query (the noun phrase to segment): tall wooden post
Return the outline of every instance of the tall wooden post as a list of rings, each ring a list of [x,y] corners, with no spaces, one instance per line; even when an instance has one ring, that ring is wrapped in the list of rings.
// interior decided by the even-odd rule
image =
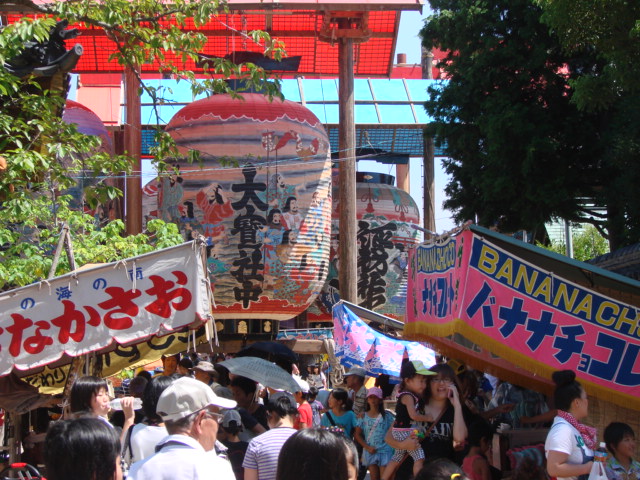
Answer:
[[[424,149],[423,166],[423,179],[424,183],[423,188],[423,213],[424,217],[423,222],[424,229],[434,232],[436,231],[435,216],[435,175],[434,171],[435,155],[435,151],[434,142],[432,137],[425,137],[423,145]],[[422,50],[422,79],[433,79],[433,54],[423,47]]]
[[[133,160],[133,173],[126,178],[125,202],[125,217],[126,231],[128,235],[134,235],[142,232],[142,195],[141,172],[141,107],[138,78],[133,68],[129,67],[125,71],[124,82],[126,109],[126,123],[124,127],[125,147],[126,152]]]
[[[424,186],[423,211],[424,219],[423,224],[424,228],[433,232],[436,232],[435,215],[435,196],[434,151],[435,151],[433,138],[429,137],[424,139],[424,155],[423,176]]]
[[[357,239],[356,194],[356,180],[354,92],[353,39],[349,38],[341,38],[339,42],[339,147],[340,150],[339,185],[340,216],[339,221],[339,276],[340,298],[349,302],[357,303]]]
[[[406,164],[396,164],[396,184],[398,188],[410,194],[410,174],[409,176],[410,168],[410,161]]]
[[[421,56],[422,78],[425,79],[433,79],[433,60],[434,56],[433,53],[424,47],[422,47],[421,52]]]
[[[10,463],[19,462],[21,458],[22,426],[22,416],[16,412],[7,412],[11,426],[10,428],[8,442]]]

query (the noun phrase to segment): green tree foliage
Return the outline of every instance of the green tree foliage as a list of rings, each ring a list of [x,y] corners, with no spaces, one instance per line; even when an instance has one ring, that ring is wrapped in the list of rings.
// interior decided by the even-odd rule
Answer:
[[[573,100],[572,82],[587,71],[602,68],[602,62],[589,50],[568,53],[548,25],[542,22],[543,9],[532,0],[430,0],[434,12],[421,31],[423,45],[428,48],[437,47],[449,53],[442,66],[449,79],[431,90],[431,100],[425,104],[427,111],[435,120],[426,130],[441,144],[446,144],[450,158],[443,162],[452,179],[445,189],[449,197],[444,206],[454,211],[458,221],[477,218],[479,223],[488,226],[496,225],[503,231],[527,230],[540,234],[544,223],[554,218],[593,223],[601,232],[608,233],[612,246],[628,244],[628,207],[617,205],[629,191],[626,187],[627,178],[620,178],[621,165],[627,166],[626,158],[615,156],[615,146],[634,140],[630,134],[619,137],[620,131],[610,127],[611,111],[592,112],[580,109]],[[609,216],[602,216],[584,205],[609,206]],[[626,130],[635,129],[635,125],[623,125]],[[614,228],[618,223],[626,227]]]
[[[609,252],[609,248],[607,240],[599,233],[595,227],[591,225],[587,225],[583,230],[572,234],[573,248],[573,258],[580,261],[586,261]],[[536,245],[562,255],[566,255],[566,244],[563,242],[553,242],[547,246],[539,243]]]
[[[206,41],[204,34],[180,30],[189,20],[199,27],[226,10],[224,0],[175,0],[168,2],[153,0],[92,0],[37,2],[17,0],[11,3],[39,15],[27,17],[0,29],[0,196],[0,290],[26,285],[47,276],[62,221],[69,223],[77,264],[107,262],[181,242],[177,229],[160,221],[150,223],[145,234],[125,238],[122,222],[116,220],[100,230],[94,225],[93,218],[72,209],[68,189],[76,186],[80,177],[93,176],[84,195],[91,206],[122,195],[108,180],[113,176],[131,170],[131,160],[125,156],[111,156],[101,151],[99,138],[78,133],[76,127],[60,120],[66,93],[60,89],[47,88],[33,75],[17,77],[9,66],[25,49],[27,42],[47,42],[57,19],[66,19],[71,24],[83,24],[102,29],[113,42],[112,56],[122,65],[137,66],[160,60],[164,72],[190,82],[195,93],[234,93],[224,79],[234,78],[243,80],[246,88],[255,88],[270,96],[279,96],[279,82],[269,78],[268,73],[250,63],[238,65],[223,59],[206,59],[200,54]],[[194,72],[185,70],[182,66],[163,62],[168,51],[203,64],[211,79],[197,81]],[[282,45],[270,39],[268,33],[257,31],[244,34],[251,40],[263,45],[265,55],[278,59],[283,55]],[[163,160],[176,154],[175,146],[168,136],[160,132],[156,160],[160,171],[167,170]],[[68,272],[68,261],[60,261],[56,274]],[[153,98],[160,99],[157,91],[144,87]]]
[[[559,36],[562,46],[569,56],[587,52],[598,60],[582,69],[569,83],[574,91],[572,100],[582,111],[601,112],[602,120],[599,130],[602,155],[603,173],[601,177],[603,188],[595,190],[594,202],[608,207],[608,217],[601,223],[607,229],[612,249],[640,241],[640,196],[635,193],[640,180],[640,68],[640,2],[621,0],[538,0],[544,11],[543,20],[550,25]]]
[[[65,208],[64,215],[57,218],[67,222],[70,227],[74,257],[77,266],[93,263],[106,263],[147,253],[158,249],[180,244],[184,241],[175,224],[166,223],[161,220],[151,220],[147,226],[147,231],[139,235],[126,236],[124,224],[121,220],[113,220],[99,229],[91,216]],[[0,226],[0,240],[4,247],[0,254],[0,290],[26,285],[47,277],[51,268],[54,254],[61,230],[42,224],[36,227],[25,229],[5,228]],[[55,271],[59,275],[70,271],[69,259],[63,253]]]
[[[637,79],[640,75],[640,2],[624,0],[582,0],[578,2],[570,0],[537,0],[544,10],[543,20],[551,26],[558,35],[565,50],[570,53],[588,50],[593,51],[602,63],[602,68],[585,71],[571,83],[575,90],[574,100],[584,109],[602,109],[617,101],[622,93],[640,93],[640,84]]]

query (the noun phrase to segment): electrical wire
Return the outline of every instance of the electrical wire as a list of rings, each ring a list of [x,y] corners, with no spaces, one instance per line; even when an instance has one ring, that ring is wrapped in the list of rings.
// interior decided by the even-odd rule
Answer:
[[[334,164],[338,164],[343,161],[348,160],[339,158],[335,159],[326,159],[320,158],[313,160],[304,159],[303,157],[293,157],[286,160],[278,160],[279,165],[294,166],[320,164],[329,161]],[[198,168],[193,170],[181,171],[180,175],[183,177],[187,176],[191,172],[200,174],[210,172],[214,173],[221,172],[227,172],[237,170],[242,171],[244,164],[239,166],[223,167],[224,166],[214,167]],[[135,171],[126,175],[115,175],[91,176],[91,178],[100,179],[118,179],[144,177],[148,177],[152,178],[164,175],[163,173],[149,173],[145,174],[141,171]],[[267,155],[265,161],[259,162],[253,161],[247,162],[257,168],[273,166],[274,160]],[[355,160],[371,160],[374,155],[368,154],[366,155],[355,156]],[[69,178],[87,178],[87,175],[73,175],[68,175]],[[331,156],[347,150],[336,150],[331,152]],[[71,173],[79,173],[83,170],[73,170],[72,168]],[[370,146],[375,147],[377,146],[369,141]],[[171,170],[165,173],[171,175]],[[378,148],[385,145],[379,144]],[[206,161],[206,156],[202,158]],[[198,151],[197,149],[189,149]],[[192,164],[196,167],[198,165]]]

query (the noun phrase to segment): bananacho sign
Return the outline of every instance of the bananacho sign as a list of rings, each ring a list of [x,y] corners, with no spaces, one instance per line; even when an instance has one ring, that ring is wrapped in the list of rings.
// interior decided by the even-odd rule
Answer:
[[[483,348],[533,375],[549,378],[553,370],[574,369],[589,392],[604,399],[635,408],[640,408],[640,309],[569,281],[556,272],[545,270],[492,243],[490,239],[468,230],[442,244],[420,245],[410,256],[409,291],[408,313],[405,334],[409,337],[445,337],[459,334]]]

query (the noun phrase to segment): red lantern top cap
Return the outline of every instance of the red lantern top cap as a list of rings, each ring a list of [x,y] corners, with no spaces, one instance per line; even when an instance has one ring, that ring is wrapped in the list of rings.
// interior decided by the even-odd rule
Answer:
[[[65,108],[67,109],[78,108],[86,111],[89,112],[99,118],[91,109],[82,104],[72,100],[67,99],[66,102]]]
[[[169,130],[176,121],[181,122],[197,120],[205,116],[224,120],[245,118],[254,121],[273,122],[286,117],[291,120],[309,124],[312,128],[318,126],[321,122],[309,109],[297,103],[287,100],[281,100],[275,97],[271,102],[265,95],[251,93],[242,95],[243,99],[234,99],[230,95],[220,94],[196,101],[182,108],[171,120],[167,126]]]
[[[62,120],[69,124],[75,124],[79,132],[88,135],[99,136],[102,140],[102,148],[109,154],[113,154],[113,146],[111,138],[107,129],[98,115],[89,108],[82,104],[71,100],[66,100],[65,109],[62,116]]]

